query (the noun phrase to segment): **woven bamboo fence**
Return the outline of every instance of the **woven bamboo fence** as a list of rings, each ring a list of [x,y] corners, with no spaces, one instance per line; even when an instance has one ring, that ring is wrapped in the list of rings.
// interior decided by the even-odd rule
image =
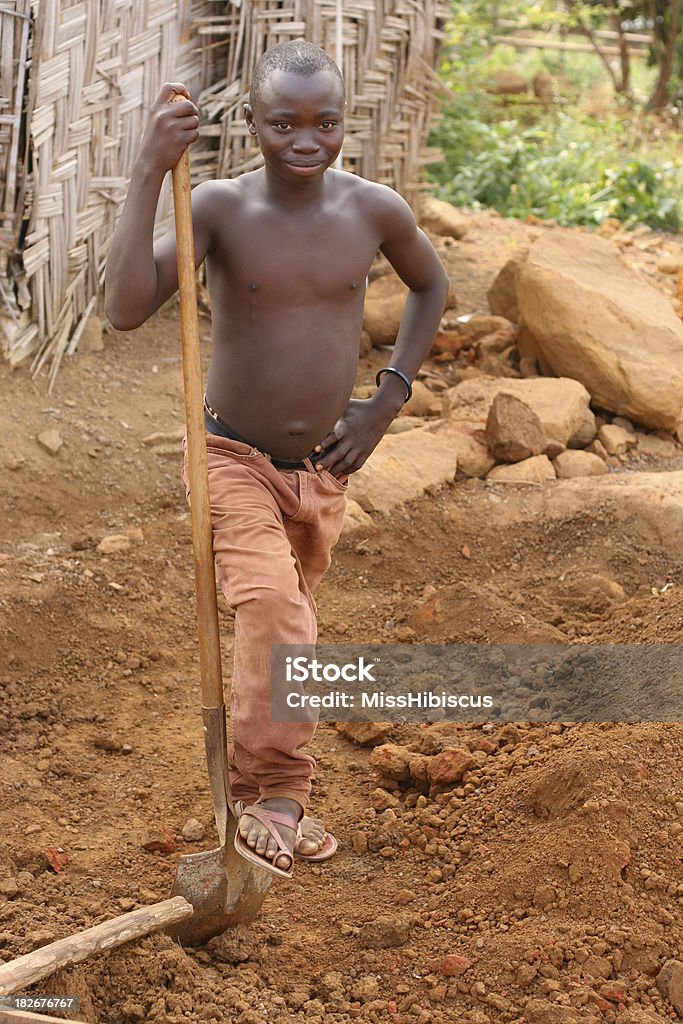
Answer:
[[[434,70],[450,5],[444,0],[343,0],[340,37],[336,0],[6,0],[0,2],[0,342],[12,365],[33,355],[32,372],[48,368],[51,389],[63,357],[75,352],[89,315],[98,311],[109,241],[120,212],[148,109],[164,80],[183,81],[202,109],[202,137],[192,153],[193,180],[238,175],[262,162],[242,119],[256,58],[273,43],[303,36],[335,54],[340,41],[348,111],[344,164],[359,174],[394,187],[416,204],[420,166],[429,156],[422,148],[430,123],[432,99],[440,85]],[[158,223],[165,223],[171,212],[170,188],[165,187],[159,204]]]
[[[423,148],[431,122],[433,97],[443,88],[435,71],[451,4],[440,0],[345,0],[341,5],[341,65],[346,87],[347,111],[343,166],[367,178],[395,187],[415,207],[419,191],[419,169],[437,154]],[[198,35],[214,48],[222,45],[223,77],[200,97],[200,104],[219,141],[216,161],[194,162],[198,177],[231,177],[261,165],[258,149],[243,120],[243,106],[248,98],[251,74],[259,56],[273,44],[302,36],[319,45],[336,58],[339,52],[336,0],[254,0],[197,22]]]
[[[0,98],[0,165],[4,171],[1,188],[2,220],[0,271],[0,331],[6,356],[14,364],[33,354],[35,373],[47,364],[53,383],[63,355],[74,352],[89,314],[96,309],[110,237],[118,217],[148,109],[164,80],[181,80],[197,93],[211,80],[210,55],[198,47],[192,19],[206,17],[216,5],[196,0],[20,0],[10,3],[0,1]],[[170,200],[168,188],[159,204],[162,216],[168,212]]]

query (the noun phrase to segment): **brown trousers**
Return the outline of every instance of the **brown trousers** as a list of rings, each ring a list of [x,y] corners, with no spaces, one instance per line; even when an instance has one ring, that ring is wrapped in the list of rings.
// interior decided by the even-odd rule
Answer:
[[[234,668],[230,704],[229,774],[232,799],[249,803],[274,797],[295,799],[304,809],[308,803],[315,760],[302,750],[315,733],[315,722],[275,723],[271,721],[271,648],[273,644],[314,644],[317,637],[316,610],[313,593],[331,562],[331,552],[342,529],[346,503],[346,485],[327,471],[316,472],[307,459],[307,469],[279,470],[271,464],[270,457],[250,445],[207,433],[208,466],[215,563],[221,590],[235,613]],[[182,475],[190,501],[186,459]]]

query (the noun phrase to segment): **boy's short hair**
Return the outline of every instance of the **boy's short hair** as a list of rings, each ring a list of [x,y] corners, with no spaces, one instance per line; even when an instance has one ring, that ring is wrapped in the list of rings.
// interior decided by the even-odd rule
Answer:
[[[285,71],[310,76],[322,71],[328,71],[335,75],[343,86],[343,79],[339,67],[326,51],[314,44],[302,39],[272,45],[259,59],[254,70],[250,91],[250,102],[252,106],[260,98],[263,87],[273,71]]]

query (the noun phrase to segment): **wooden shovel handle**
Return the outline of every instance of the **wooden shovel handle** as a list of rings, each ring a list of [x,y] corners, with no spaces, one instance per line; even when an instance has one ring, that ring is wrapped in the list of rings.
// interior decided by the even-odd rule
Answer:
[[[196,276],[192,222],[189,152],[187,148],[172,172],[179,285],[186,426],[198,626],[202,703],[205,708],[219,708],[223,703],[223,693],[208,476],[208,469],[204,420],[202,375],[196,290]]]

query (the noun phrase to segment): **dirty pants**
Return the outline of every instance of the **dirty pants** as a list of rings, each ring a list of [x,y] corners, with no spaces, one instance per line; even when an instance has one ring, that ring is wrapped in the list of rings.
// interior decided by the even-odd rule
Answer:
[[[277,469],[271,464],[270,457],[252,446],[214,434],[207,434],[208,468],[215,564],[221,590],[235,613],[234,666],[230,705],[229,775],[232,800],[250,803],[275,797],[293,799],[306,808],[316,761],[302,750],[315,733],[315,722],[274,723],[271,719],[271,649],[273,644],[314,644],[317,637],[316,610],[313,593],[331,562],[331,552],[342,529],[346,503],[346,485],[326,470],[316,471],[307,459],[305,469]],[[183,474],[187,495],[190,499],[186,457]]]

